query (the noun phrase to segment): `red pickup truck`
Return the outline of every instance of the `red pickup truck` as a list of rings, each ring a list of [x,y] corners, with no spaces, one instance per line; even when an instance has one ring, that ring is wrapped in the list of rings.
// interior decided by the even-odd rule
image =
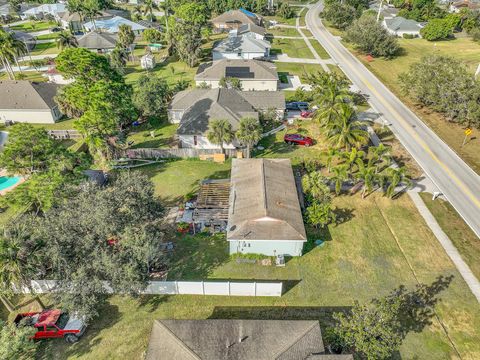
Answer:
[[[57,309],[53,309],[40,312],[21,313],[17,315],[14,321],[17,326],[19,325],[32,326],[38,330],[33,337],[34,340],[54,338],[64,338],[67,343],[76,343],[85,331],[86,327],[85,323],[82,320],[71,317],[68,314]]]

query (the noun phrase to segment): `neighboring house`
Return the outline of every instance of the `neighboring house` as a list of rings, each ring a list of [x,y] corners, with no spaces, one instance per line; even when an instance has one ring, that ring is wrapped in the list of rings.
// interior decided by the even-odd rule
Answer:
[[[243,35],[252,37],[253,38],[261,40],[264,40],[267,32],[265,28],[258,26],[254,24],[243,24],[245,25],[241,25],[238,29],[234,29],[230,31],[231,36],[243,36]]]
[[[5,80],[0,82],[0,122],[4,123],[9,121],[14,122],[39,123],[54,123],[62,116],[54,99],[60,86],[52,83],[40,83],[25,81]]]
[[[83,27],[81,18],[79,14],[77,13],[70,13],[69,11],[65,11],[60,17],[60,22],[62,26],[62,28],[66,30],[70,30],[73,33],[83,32]]]
[[[141,57],[140,63],[142,68],[143,69],[150,70],[154,68],[156,64],[155,57],[153,54],[149,53],[148,53]]]
[[[21,15],[21,19],[27,19],[32,16],[39,19],[44,19],[45,15],[49,14],[57,18],[59,13],[65,12],[67,8],[66,4],[54,3],[56,4],[45,4],[25,10]]]
[[[285,97],[283,92],[277,91],[241,91],[230,89],[192,89],[183,91],[176,94],[169,106],[168,117],[170,122],[179,124],[177,131],[180,146],[186,148],[213,149],[220,149],[219,145],[210,143],[206,135],[208,131],[210,121],[222,119],[226,120],[231,124],[234,131],[238,130],[241,119],[247,117],[258,119],[259,113],[272,109],[276,110],[279,118],[283,118],[285,110]],[[224,144],[224,148],[234,148],[239,145],[235,141],[230,144]]]
[[[14,39],[21,41],[24,43],[28,51],[32,51],[35,47],[37,42],[35,37],[30,34],[29,33],[16,30],[12,30],[8,28],[5,28],[5,30],[13,35]]]
[[[320,327],[318,320],[237,320],[210,319],[206,320],[155,320],[153,325],[145,360],[241,360],[272,360],[276,359],[291,360],[353,360],[353,355],[326,355]]]
[[[205,84],[213,89],[220,87],[219,83],[222,78],[238,78],[241,82],[242,86],[242,90],[257,91],[278,91],[278,77],[276,65],[274,63],[257,60],[237,60],[223,59],[208,63],[204,63],[200,65],[195,76],[196,85]]]
[[[420,23],[416,21],[398,16],[392,18],[385,18],[382,23],[382,24],[387,30],[390,34],[402,37],[407,34],[413,36],[417,37],[421,37],[420,31],[425,25],[425,23]]]
[[[119,16],[116,16],[110,19],[101,19],[95,20],[95,25],[91,20],[83,25],[87,31],[100,30],[110,33],[114,34],[118,33],[120,25],[124,24],[130,26],[135,34],[135,35],[139,35],[147,28],[137,23],[127,19]]]
[[[256,39],[245,35],[243,36],[231,36],[214,44],[212,51],[212,56],[213,60],[226,59],[247,59],[264,58],[270,55],[271,44],[267,40]]]
[[[397,16],[399,12],[399,9],[394,7],[393,6],[388,4],[382,6],[383,2],[383,1],[379,2],[371,3],[369,9],[375,11],[375,13],[378,13],[379,8],[380,4],[382,7],[380,11],[380,14],[382,18],[392,18]]]
[[[47,78],[48,78],[48,81],[52,83],[64,85],[72,83],[75,79],[65,79],[62,74],[61,74],[57,71],[55,67],[51,67],[42,75]]]
[[[87,33],[78,39],[78,47],[85,48],[98,53],[107,53],[111,51],[115,48],[118,39],[117,35],[95,31]]]
[[[464,8],[471,10],[476,10],[480,9],[480,3],[467,0],[461,0],[463,1],[459,1],[451,3],[449,8],[450,12],[457,13],[458,13]]]
[[[253,13],[248,11],[244,9],[240,9],[236,10],[231,10],[224,13],[216,17],[211,20],[213,27],[214,31],[218,32],[227,31],[238,28],[244,24],[251,24],[261,26],[263,22],[262,18]]]
[[[227,228],[227,240],[229,244],[229,254],[261,254],[269,256],[283,255],[290,256],[301,256],[304,244],[307,240],[297,189],[290,159],[273,159],[260,158],[256,159],[232,159],[231,182],[229,216]]]

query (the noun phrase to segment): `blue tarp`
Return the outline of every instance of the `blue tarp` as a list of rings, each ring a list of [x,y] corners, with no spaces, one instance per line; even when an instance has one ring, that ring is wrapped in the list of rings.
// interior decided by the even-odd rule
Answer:
[[[254,17],[255,19],[256,15],[255,14],[243,8],[238,9],[243,12],[245,14],[250,17]]]

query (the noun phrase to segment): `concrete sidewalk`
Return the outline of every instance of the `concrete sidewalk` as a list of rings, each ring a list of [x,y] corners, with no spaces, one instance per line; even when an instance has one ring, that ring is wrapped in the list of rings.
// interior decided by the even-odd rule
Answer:
[[[469,267],[462,258],[455,246],[444,232],[417,192],[407,191],[410,197],[416,206],[419,212],[442,246],[449,257],[476,298],[480,304],[480,282],[472,272]]]

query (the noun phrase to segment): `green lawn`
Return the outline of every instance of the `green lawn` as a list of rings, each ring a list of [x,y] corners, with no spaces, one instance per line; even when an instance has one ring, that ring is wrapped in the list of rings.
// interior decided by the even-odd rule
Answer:
[[[297,29],[293,28],[286,28],[278,27],[274,27],[269,29],[268,30],[268,34],[271,34],[276,37],[279,36],[298,37],[300,37],[301,36]]]
[[[52,28],[57,26],[57,23],[54,21],[28,21],[28,22],[17,25],[9,26],[13,30],[17,30],[27,32],[33,32],[40,31]]]
[[[56,39],[60,36],[61,32],[54,32],[56,33],[51,33],[37,36],[36,39],[39,40],[47,40]]]
[[[60,53],[60,49],[57,48],[57,46],[56,42],[48,42],[50,43],[46,43],[36,44],[35,48],[29,53],[33,56],[34,55],[47,55],[56,54]]]
[[[319,72],[323,72],[321,65],[315,64],[288,63],[280,62],[274,62],[277,67],[277,71],[299,76],[304,81],[307,75],[312,74]]]
[[[463,127],[446,121],[442,115],[431,111],[427,108],[417,107],[408,97],[401,93],[398,78],[400,74],[408,70],[409,66],[414,63],[419,61],[424,56],[435,53],[454,57],[465,63],[473,74],[480,61],[480,44],[473,41],[469,38],[462,37],[454,40],[448,41],[429,42],[423,39],[398,39],[403,50],[401,55],[391,60],[381,59],[375,59],[371,62],[367,61],[364,55],[357,52],[353,51],[362,62],[407,105],[413,110],[455,151],[478,173],[480,173],[480,141],[479,130],[475,130],[471,140],[465,146],[461,146],[464,138]]]
[[[74,123],[75,119],[71,119],[65,118],[66,119],[62,119],[57,122],[53,124],[31,124],[34,125],[32,126],[45,128],[47,130],[74,130]]]
[[[274,54],[285,54],[293,58],[302,58],[313,59],[314,57],[307,45],[303,39],[273,39],[271,53]]]
[[[328,53],[321,45],[316,39],[311,39],[310,41],[313,47],[316,51],[318,55],[319,55],[321,59],[330,59],[330,55]]]
[[[160,148],[171,147],[175,140],[174,138],[179,124],[170,124],[165,121],[161,122],[157,120],[152,120],[140,126],[132,129],[128,136],[128,141],[134,141],[131,147],[134,148]],[[152,138],[152,130],[154,136]]]
[[[432,195],[425,193],[421,194],[423,200],[443,230],[454,244],[476,277],[480,279],[480,240],[470,228],[458,214],[454,208],[450,204],[450,203],[441,199],[432,200]]]
[[[277,21],[278,24],[288,25],[295,26],[296,24],[296,17],[291,18],[289,19],[285,19],[279,16],[266,16],[263,18],[267,21]]]
[[[42,72],[32,71],[23,71],[22,73],[18,72],[15,72],[16,78],[17,80],[21,79],[39,82],[44,82],[48,81],[48,78],[44,77]],[[9,80],[8,76],[6,72],[2,72],[1,74],[0,72],[0,80]]]
[[[331,312],[348,309],[355,300],[364,301],[387,294],[399,286],[414,288],[418,281],[430,285],[440,276],[455,276],[445,289],[430,287],[430,295],[442,298],[436,306],[438,317],[429,317],[430,324],[409,333],[396,358],[409,359],[458,359],[445,330],[464,360],[480,358],[480,307],[441,247],[422,220],[408,196],[392,201],[375,194],[362,201],[359,195],[335,198],[335,205],[351,216],[350,220],[338,226],[331,226],[324,233],[325,244],[310,251],[302,257],[289,260],[284,268],[238,263],[229,260],[222,245],[222,238],[185,238],[179,248],[193,255],[177,266],[183,266],[181,273],[188,278],[273,279],[289,280],[286,293],[280,298],[263,298],[202,296],[143,296],[136,300],[128,297],[114,296],[100,312],[101,317],[92,324],[80,342],[72,346],[60,340],[43,342],[43,358],[56,359],[105,359],[116,358],[135,359],[143,356],[154,319],[252,318],[257,319],[320,319],[323,327],[331,320]]]

